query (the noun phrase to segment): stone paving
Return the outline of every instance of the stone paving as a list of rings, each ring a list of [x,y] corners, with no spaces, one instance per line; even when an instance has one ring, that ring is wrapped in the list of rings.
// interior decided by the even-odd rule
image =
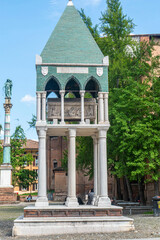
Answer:
[[[143,239],[145,238],[155,240],[160,240],[160,217],[156,218],[151,215],[133,215],[128,217],[134,218],[135,222],[134,222],[136,230],[132,232],[119,233],[99,234],[84,234],[64,235],[60,235],[40,237],[17,237],[15,238],[11,236],[12,232],[13,222],[17,217],[23,214],[23,209],[26,204],[18,204],[16,205],[0,205],[0,240],[34,240],[32,239],[41,240],[122,240],[131,239],[129,240],[138,239]]]

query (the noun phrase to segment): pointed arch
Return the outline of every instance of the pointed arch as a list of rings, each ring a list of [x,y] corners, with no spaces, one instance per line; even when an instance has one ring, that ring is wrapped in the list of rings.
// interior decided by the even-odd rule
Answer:
[[[67,94],[69,92],[75,93],[73,94],[77,97],[75,98],[80,98],[80,92],[79,94],[81,87],[81,85],[78,79],[73,76],[72,76],[68,79],[67,80],[65,84],[65,93]]]
[[[47,92],[47,96],[52,92],[53,92],[59,97],[60,97],[59,90],[60,92],[61,86],[61,85],[57,78],[53,77],[55,76],[50,76],[46,82],[45,85],[45,91]]]
[[[84,85],[84,87],[85,91],[91,93],[94,98],[96,98],[99,91],[100,93],[101,89],[101,86],[98,80],[92,76],[91,78],[90,76],[89,80],[88,78]]]

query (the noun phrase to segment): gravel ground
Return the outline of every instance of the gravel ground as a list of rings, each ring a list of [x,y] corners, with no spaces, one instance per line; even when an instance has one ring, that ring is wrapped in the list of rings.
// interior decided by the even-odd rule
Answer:
[[[14,219],[23,214],[23,209],[24,205],[23,204],[20,204],[16,205],[6,205],[0,206],[0,240],[34,240],[32,239],[41,240],[104,240],[125,239],[150,238],[159,238],[160,240],[160,217],[156,218],[151,215],[130,215],[129,217],[133,218],[134,220],[135,227],[135,231],[122,233],[92,234],[85,234],[63,235],[48,236],[42,237],[12,237],[11,234]]]

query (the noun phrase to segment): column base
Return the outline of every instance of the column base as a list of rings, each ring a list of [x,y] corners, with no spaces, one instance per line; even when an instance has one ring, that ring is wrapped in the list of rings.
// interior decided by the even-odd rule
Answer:
[[[105,124],[105,122],[103,121],[99,121],[98,124]]]
[[[65,203],[66,206],[69,207],[78,207],[79,205],[77,198],[75,198],[67,197],[67,199]]]
[[[47,207],[49,205],[48,200],[48,198],[46,197],[38,197],[37,201],[36,199],[35,207]]]
[[[84,124],[82,125],[86,124],[85,121],[81,121],[80,124]]]
[[[95,203],[96,206],[101,207],[110,207],[111,206],[111,202],[109,198],[110,197],[105,197],[99,196],[99,197]]]
[[[65,125],[65,122],[63,121],[60,122],[61,125]]]

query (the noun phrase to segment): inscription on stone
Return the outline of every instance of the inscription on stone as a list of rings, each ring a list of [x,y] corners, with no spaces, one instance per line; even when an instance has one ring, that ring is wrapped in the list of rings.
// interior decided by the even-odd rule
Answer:
[[[57,67],[57,73],[67,73],[76,74],[74,73],[81,74],[88,74],[88,68],[86,67]]]

